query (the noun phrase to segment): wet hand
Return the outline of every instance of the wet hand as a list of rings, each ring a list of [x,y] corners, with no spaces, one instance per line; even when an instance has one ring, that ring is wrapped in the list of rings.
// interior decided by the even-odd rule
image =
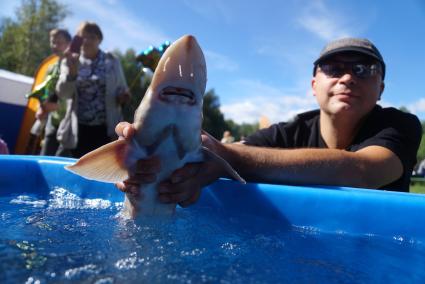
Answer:
[[[212,160],[199,163],[189,163],[174,172],[169,179],[161,183],[158,188],[159,200],[164,203],[177,203],[184,208],[195,203],[199,198],[203,187],[213,182],[222,175],[221,168]],[[132,195],[136,197],[141,194],[139,189],[141,184],[148,184],[156,181],[157,174],[161,169],[160,158],[155,156],[148,159],[138,161],[135,172],[125,181],[116,184],[117,188],[124,192]],[[135,130],[133,125],[127,122],[122,122],[117,125],[115,130],[120,139],[130,140],[134,136]],[[202,145],[208,147],[211,151],[217,150],[217,144],[222,144],[207,133],[202,134]]]
[[[201,193],[203,183],[202,179],[203,178],[199,176],[199,172],[202,168],[202,163],[188,163],[183,168],[176,170],[168,180],[161,183],[158,188],[158,196],[160,201],[164,203],[179,203],[180,206],[185,207],[189,206],[197,201]]]
[[[124,139],[130,141],[134,135],[135,134],[135,130],[134,125],[127,122],[119,122],[115,128],[115,131],[119,138],[120,139]]]
[[[127,180],[115,184],[118,189],[126,193],[129,193],[133,195],[138,195],[139,191],[140,185],[152,183],[156,181],[156,175],[161,169],[160,161],[159,157],[154,156],[147,159],[139,160],[136,165],[134,172],[131,174]],[[134,125],[127,122],[120,122],[115,129],[116,133],[119,137],[119,139],[131,140],[135,134],[135,130]]]
[[[143,184],[147,184],[155,182],[157,178],[157,174],[161,169],[160,159],[154,155],[148,159],[138,160],[134,173],[131,174],[127,180],[115,184],[118,189],[125,193],[128,193],[134,196],[139,196],[140,192],[139,188]]]
[[[159,198],[160,201],[166,203],[178,203],[181,207],[186,207],[195,203],[199,198],[201,194],[202,188],[208,185],[218,179],[222,175],[220,167],[213,161],[209,160],[201,163],[188,163],[183,168],[175,170],[169,179],[161,183],[158,188]],[[205,132],[202,136],[202,142],[203,146],[208,147],[210,150],[214,150],[216,143],[220,143]]]

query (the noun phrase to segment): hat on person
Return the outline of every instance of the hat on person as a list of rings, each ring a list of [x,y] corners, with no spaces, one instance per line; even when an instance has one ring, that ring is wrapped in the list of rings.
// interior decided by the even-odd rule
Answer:
[[[360,38],[343,38],[331,42],[326,45],[321,51],[318,59],[314,63],[314,75],[318,64],[325,59],[331,56],[339,53],[348,52],[355,52],[363,54],[373,58],[379,61],[382,67],[382,77],[384,80],[385,74],[385,63],[381,54],[374,44],[370,41],[366,39]]]

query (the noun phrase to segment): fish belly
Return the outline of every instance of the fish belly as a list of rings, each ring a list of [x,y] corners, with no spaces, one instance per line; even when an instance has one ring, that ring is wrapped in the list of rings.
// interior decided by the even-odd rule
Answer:
[[[157,148],[153,155],[158,156],[161,162],[161,170],[157,175],[157,181],[154,183],[141,185],[139,189],[140,193],[140,198],[137,199],[126,193],[126,199],[124,205],[124,210],[129,212],[130,216],[136,219],[145,216],[168,216],[173,214],[176,207],[175,203],[171,204],[161,203],[158,198],[158,185],[163,181],[169,178],[175,170],[182,167],[186,163],[185,159],[180,159],[178,156],[177,149],[174,140],[171,136],[165,139]]]

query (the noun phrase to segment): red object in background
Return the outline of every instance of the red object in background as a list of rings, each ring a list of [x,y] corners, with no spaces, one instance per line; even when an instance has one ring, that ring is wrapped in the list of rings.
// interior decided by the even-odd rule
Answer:
[[[81,36],[77,35],[75,35],[72,40],[70,44],[70,50],[72,53],[76,53],[80,54],[81,47],[83,42],[83,38]]]

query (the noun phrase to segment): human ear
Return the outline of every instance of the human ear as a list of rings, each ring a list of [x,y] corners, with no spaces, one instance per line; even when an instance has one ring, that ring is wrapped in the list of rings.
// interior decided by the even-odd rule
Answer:
[[[385,83],[383,82],[382,82],[380,87],[380,91],[379,95],[378,100],[380,100],[383,92],[384,92],[385,87]]]
[[[315,91],[316,85],[316,81],[314,77],[311,81],[311,84],[313,96],[316,96],[316,89]]]

